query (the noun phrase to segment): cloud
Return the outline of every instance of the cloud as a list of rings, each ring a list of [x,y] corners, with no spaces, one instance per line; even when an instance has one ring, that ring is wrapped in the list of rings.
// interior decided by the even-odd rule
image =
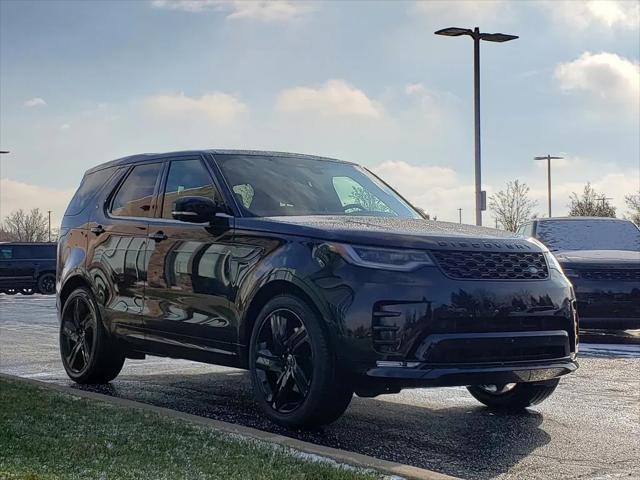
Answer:
[[[380,118],[383,112],[382,107],[379,103],[371,99],[362,91],[342,80],[330,80],[318,88],[308,87],[296,87],[283,91],[279,96],[276,103],[277,110],[290,113],[303,112],[309,112],[325,116],[346,116],[366,118]]]
[[[59,189],[30,184],[5,178],[0,180],[0,205],[3,207],[1,212],[3,219],[10,213],[18,209],[29,210],[33,208],[39,208],[45,215],[48,210],[52,210],[52,226],[58,225],[75,190],[65,189]]]
[[[498,22],[503,23],[511,21],[513,17],[512,3],[505,0],[459,0],[455,1],[449,0],[417,0],[414,5],[415,10],[429,19],[436,20],[441,24],[461,22],[461,27],[489,22],[494,23]]]
[[[395,161],[387,161],[371,168],[373,172],[380,176],[383,180],[395,189],[415,206],[423,209],[432,216],[437,216],[440,220],[458,221],[458,208],[463,208],[463,222],[469,223],[473,221],[474,185],[462,183],[456,172],[451,168],[439,166],[420,166],[397,160]]]
[[[46,101],[43,98],[39,97],[36,97],[29,99],[24,102],[24,106],[29,108],[45,106],[47,105]]]
[[[233,123],[237,118],[246,113],[248,109],[246,105],[235,96],[220,92],[207,93],[199,97],[190,97],[181,92],[176,94],[157,95],[148,97],[144,100],[144,106],[150,113],[161,116],[168,117],[179,117],[192,116],[201,117],[213,122],[221,124],[226,124]]]
[[[576,60],[558,65],[554,73],[561,89],[566,92],[582,92],[602,101],[623,104],[637,112],[640,99],[640,64],[615,54],[606,52],[595,54],[586,51]]]
[[[266,23],[285,22],[291,22],[301,19],[315,9],[315,4],[308,2],[301,2],[286,0],[152,0],[152,6],[171,10],[178,10],[190,12],[200,12],[213,10],[225,12],[228,20],[253,20]]]
[[[552,1],[543,1],[538,4],[550,13],[554,21],[571,29],[581,31],[594,27],[600,27],[610,29],[616,28],[629,29],[638,29],[640,25],[640,3],[632,0],[597,0],[583,1],[556,0]]]

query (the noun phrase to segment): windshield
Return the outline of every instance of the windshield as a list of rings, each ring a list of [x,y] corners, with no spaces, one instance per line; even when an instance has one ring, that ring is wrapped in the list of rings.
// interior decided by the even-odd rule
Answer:
[[[612,219],[610,220],[567,220],[539,221],[536,228],[536,237],[552,251],[585,250],[619,250],[640,251],[640,231],[632,222]]]
[[[216,155],[216,160],[245,215],[250,216],[336,215],[373,216],[407,218],[423,218],[411,206],[377,178],[359,166],[335,161],[314,159],[300,156],[238,155]]]

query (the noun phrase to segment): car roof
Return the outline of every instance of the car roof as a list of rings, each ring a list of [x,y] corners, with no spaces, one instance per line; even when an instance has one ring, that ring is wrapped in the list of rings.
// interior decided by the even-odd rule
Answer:
[[[52,245],[50,246],[58,245],[54,242],[21,242],[5,241],[1,241],[0,245],[13,245],[26,246],[47,245]]]
[[[567,216],[565,217],[555,217],[537,218],[532,220],[534,221],[543,222],[562,221],[581,221],[585,220],[594,221],[611,221],[630,222],[630,220],[611,217],[587,216]]]
[[[177,156],[200,155],[204,154],[223,155],[263,156],[301,158],[310,160],[335,162],[349,164],[354,164],[353,162],[349,162],[329,157],[325,157],[299,153],[272,151],[249,150],[231,149],[205,149],[201,150],[189,150],[158,153],[146,153],[131,155],[100,164],[86,171],[86,173],[92,173],[96,171],[115,166],[128,165],[142,162],[153,159],[160,159],[169,158]]]

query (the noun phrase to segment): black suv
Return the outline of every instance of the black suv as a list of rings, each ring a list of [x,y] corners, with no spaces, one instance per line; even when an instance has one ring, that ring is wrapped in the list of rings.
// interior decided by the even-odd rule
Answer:
[[[25,295],[30,295],[37,292],[44,294],[55,294],[56,248],[56,243],[39,243],[1,242],[0,247],[0,293],[11,294],[21,293]]]
[[[561,265],[566,275],[573,284],[577,298],[577,307],[582,327],[609,329],[640,329],[640,229],[629,220],[601,217],[557,217],[536,219],[523,225],[519,230],[522,235],[534,237],[546,245],[553,253]]]
[[[269,418],[286,426],[312,426],[332,422],[346,409],[354,393],[368,397],[412,387],[465,385],[478,400],[492,407],[525,408],[551,395],[562,375],[575,371],[577,317],[572,287],[544,245],[494,230],[425,220],[406,200],[369,171],[353,163],[304,155],[267,152],[212,150],[130,156],[88,170],[63,219],[59,243],[58,296],[61,356],[69,377],[80,383],[108,382],[118,375],[126,358],[142,358],[147,354],[189,359],[250,370],[256,400]]]

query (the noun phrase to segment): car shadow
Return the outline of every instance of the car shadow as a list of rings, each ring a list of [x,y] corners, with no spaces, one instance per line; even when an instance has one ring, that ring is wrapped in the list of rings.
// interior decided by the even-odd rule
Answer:
[[[433,399],[430,392],[408,395],[401,398],[391,397],[392,401],[354,397],[350,407],[340,419],[332,424],[316,430],[292,430],[275,425],[262,416],[253,400],[248,374],[240,370],[192,375],[123,375],[107,386],[89,385],[74,387],[147,403],[197,415],[240,424],[315,443],[416,466],[463,478],[488,479],[509,471],[511,467],[551,440],[550,436],[541,426],[544,415],[534,410],[517,413],[499,413],[460,397],[449,397],[452,406],[441,408],[446,403],[436,397],[444,391],[435,389]]]

